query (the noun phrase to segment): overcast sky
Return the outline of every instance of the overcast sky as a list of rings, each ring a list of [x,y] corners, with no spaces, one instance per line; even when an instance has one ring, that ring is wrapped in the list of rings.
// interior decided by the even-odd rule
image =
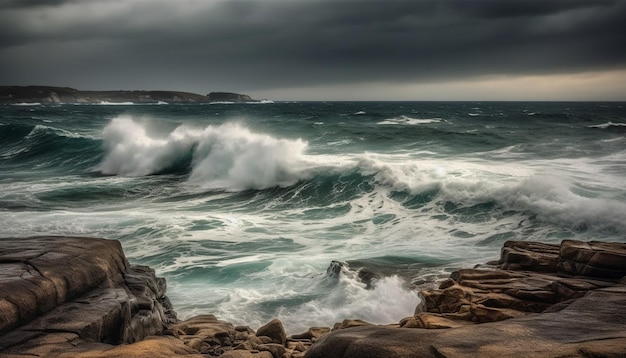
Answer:
[[[172,89],[206,94],[211,91],[230,91],[250,94],[254,97],[283,100],[626,100],[626,1],[475,0],[437,1],[348,0],[0,0],[0,85],[43,85],[66,86],[82,89]]]

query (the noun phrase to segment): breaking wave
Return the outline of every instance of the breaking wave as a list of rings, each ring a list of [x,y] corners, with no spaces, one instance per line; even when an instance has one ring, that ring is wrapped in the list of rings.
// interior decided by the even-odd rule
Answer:
[[[142,176],[155,174],[189,172],[189,182],[200,185],[206,188],[235,190],[254,189],[262,189],[278,186],[290,186],[306,176],[306,166],[304,155],[307,143],[301,140],[277,139],[269,135],[254,133],[239,124],[229,123],[216,126],[209,125],[203,129],[181,126],[165,136],[150,134],[147,125],[139,123],[128,116],[121,116],[116,118],[104,129],[103,136],[106,153],[104,160],[94,169],[104,174],[111,175]]]

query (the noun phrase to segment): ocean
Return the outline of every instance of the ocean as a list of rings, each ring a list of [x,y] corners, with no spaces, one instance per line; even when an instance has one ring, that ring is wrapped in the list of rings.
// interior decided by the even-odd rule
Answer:
[[[168,294],[181,319],[202,313],[215,314],[219,319],[256,328],[274,318],[280,318],[289,334],[301,333],[311,326],[329,326],[348,317],[386,325],[414,313],[420,289],[431,288],[455,270],[497,259],[502,245],[506,240],[532,240],[555,244],[564,239],[626,242],[626,103],[480,102],[270,102],[198,104],[0,105],[0,238],[39,235],[76,235],[120,240],[130,262],[151,266],[168,281]]]

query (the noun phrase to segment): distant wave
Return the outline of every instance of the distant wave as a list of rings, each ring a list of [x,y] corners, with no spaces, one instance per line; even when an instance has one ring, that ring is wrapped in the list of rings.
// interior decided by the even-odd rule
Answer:
[[[438,123],[442,121],[442,118],[428,118],[424,119],[416,118],[412,118],[404,115],[400,115],[402,116],[383,120],[385,121],[378,122],[377,124],[382,125],[414,125],[434,123]]]
[[[611,128],[626,129],[626,123],[615,123],[611,121],[608,122],[603,124],[601,124],[588,126],[588,128],[592,128],[607,129]]]
[[[113,102],[105,101],[101,101],[95,104],[100,105],[133,105],[136,103],[132,102]]]
[[[11,105],[16,106],[38,106],[42,104],[38,102],[22,102],[20,103],[14,103]]]

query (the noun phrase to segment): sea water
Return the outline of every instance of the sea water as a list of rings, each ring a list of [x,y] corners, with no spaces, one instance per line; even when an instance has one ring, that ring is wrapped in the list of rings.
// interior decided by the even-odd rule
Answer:
[[[256,328],[273,318],[280,318],[290,333],[298,333],[311,326],[329,326],[348,317],[376,323],[392,323],[412,314],[419,301],[417,290],[432,287],[454,270],[498,258],[501,245],[508,240],[534,240],[553,244],[565,239],[626,242],[626,109],[624,103],[430,102],[271,102],[261,104],[59,105],[0,105],[0,237],[23,237],[35,235],[76,235],[120,240],[131,263],[149,265],[168,281],[168,294],[181,318],[208,312],[223,320]]]

